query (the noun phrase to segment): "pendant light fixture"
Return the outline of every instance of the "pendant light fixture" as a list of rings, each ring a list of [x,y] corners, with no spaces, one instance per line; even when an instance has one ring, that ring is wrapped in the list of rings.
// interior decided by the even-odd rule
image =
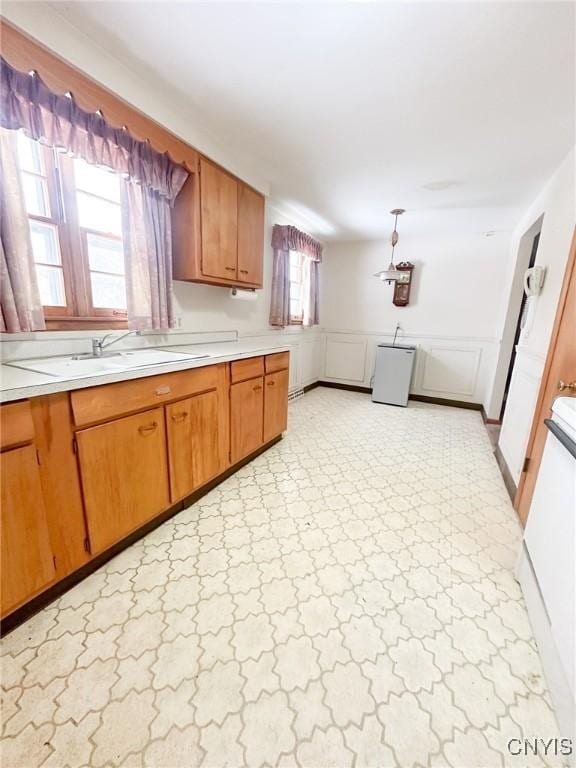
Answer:
[[[402,215],[405,211],[405,209],[397,208],[389,212],[395,217],[394,229],[391,238],[392,250],[390,263],[388,268],[377,273],[374,276],[379,278],[389,284],[400,279],[404,275],[401,271],[397,269],[394,263],[394,251],[399,239],[399,235],[397,231],[397,226],[398,216]]]

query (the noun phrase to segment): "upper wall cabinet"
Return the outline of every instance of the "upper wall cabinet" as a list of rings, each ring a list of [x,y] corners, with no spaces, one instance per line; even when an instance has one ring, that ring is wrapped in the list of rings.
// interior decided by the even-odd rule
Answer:
[[[237,262],[237,277],[239,282],[254,285],[262,285],[264,238],[264,200],[262,196],[246,185],[240,183],[238,198],[238,239]]]
[[[218,279],[237,280],[238,228],[238,181],[219,168],[202,159],[200,163],[201,241],[202,250],[201,258],[202,275]]]
[[[255,288],[262,286],[262,276],[264,233],[264,197],[257,192],[206,159],[200,158],[199,173],[191,175],[176,200],[173,217],[174,279],[219,285]]]

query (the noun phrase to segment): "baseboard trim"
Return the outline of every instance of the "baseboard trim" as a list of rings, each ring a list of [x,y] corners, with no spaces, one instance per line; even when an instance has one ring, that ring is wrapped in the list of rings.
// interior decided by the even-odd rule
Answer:
[[[409,400],[420,402],[479,411],[483,411],[483,404],[444,398],[433,397],[421,395],[409,394]],[[320,380],[303,388],[305,393],[319,386],[324,387],[369,394],[372,394],[372,388],[363,386],[345,384],[337,382],[333,382]]]
[[[316,381],[303,387],[303,392],[306,393],[320,386],[320,381]]]
[[[499,425],[503,424],[501,419],[494,419],[488,418],[483,405],[481,407],[481,412],[482,418],[485,424]]]
[[[78,570],[70,574],[4,618],[0,620],[0,632],[2,636],[19,626],[105,564],[122,551],[200,499],[245,465],[280,441],[283,437],[279,435],[246,457],[227,469],[221,474],[184,499],[176,503],[140,528],[92,559]]]
[[[364,393],[369,393],[373,392],[371,388],[362,386],[345,384],[321,380],[316,383],[316,386],[320,386],[330,388],[339,389],[343,390]]]
[[[494,450],[494,455],[504,481],[505,486],[512,503],[514,503],[514,499],[516,495],[517,489],[516,483],[514,481],[505,459],[498,445],[497,444]]]
[[[478,411],[482,411],[482,406],[480,403],[476,403],[464,401],[420,395],[414,395],[410,394],[408,399],[414,401],[446,406]]]

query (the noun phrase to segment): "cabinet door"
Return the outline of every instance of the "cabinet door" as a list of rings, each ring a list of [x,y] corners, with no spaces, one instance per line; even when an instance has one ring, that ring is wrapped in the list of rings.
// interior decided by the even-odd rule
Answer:
[[[212,391],[166,406],[168,439],[171,499],[174,502],[190,493],[218,474],[220,470],[220,452],[219,448],[220,424],[217,391]]]
[[[55,577],[55,567],[49,537],[35,446],[29,445],[24,447],[7,451],[1,455],[1,538],[2,616],[6,614],[48,585]]]
[[[102,551],[151,519],[169,506],[169,496],[165,436],[164,416],[162,407],[77,432],[80,468],[92,554]]]
[[[205,160],[200,160],[201,208],[202,275],[236,281],[237,275],[238,206],[238,182],[226,173]]]
[[[263,406],[264,402],[263,385],[263,378],[261,377],[231,385],[230,392],[231,422],[231,459],[233,464],[243,458],[261,446],[263,441]]]
[[[264,442],[267,442],[282,433],[287,427],[288,397],[288,370],[283,370],[265,376],[264,426]]]
[[[240,183],[239,188],[238,213],[238,281],[262,286],[263,251],[264,247],[264,199],[261,195],[245,185]]]

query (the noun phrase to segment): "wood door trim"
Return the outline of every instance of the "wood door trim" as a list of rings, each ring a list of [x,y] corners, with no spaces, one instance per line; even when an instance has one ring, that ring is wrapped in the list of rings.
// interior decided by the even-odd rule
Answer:
[[[558,303],[553,327],[535,408],[524,460],[524,467],[527,459],[534,460],[538,469],[541,461],[541,455],[536,457],[531,456],[534,447],[534,443],[541,420],[542,411],[545,407],[545,397],[553,361],[556,353],[558,338],[566,306],[566,301],[571,282],[576,276],[576,227],[573,233],[568,259]],[[520,477],[517,491],[514,500],[514,507],[518,512],[521,502],[529,502],[533,492],[529,492],[530,498],[523,498],[526,484],[527,472],[523,471]]]

